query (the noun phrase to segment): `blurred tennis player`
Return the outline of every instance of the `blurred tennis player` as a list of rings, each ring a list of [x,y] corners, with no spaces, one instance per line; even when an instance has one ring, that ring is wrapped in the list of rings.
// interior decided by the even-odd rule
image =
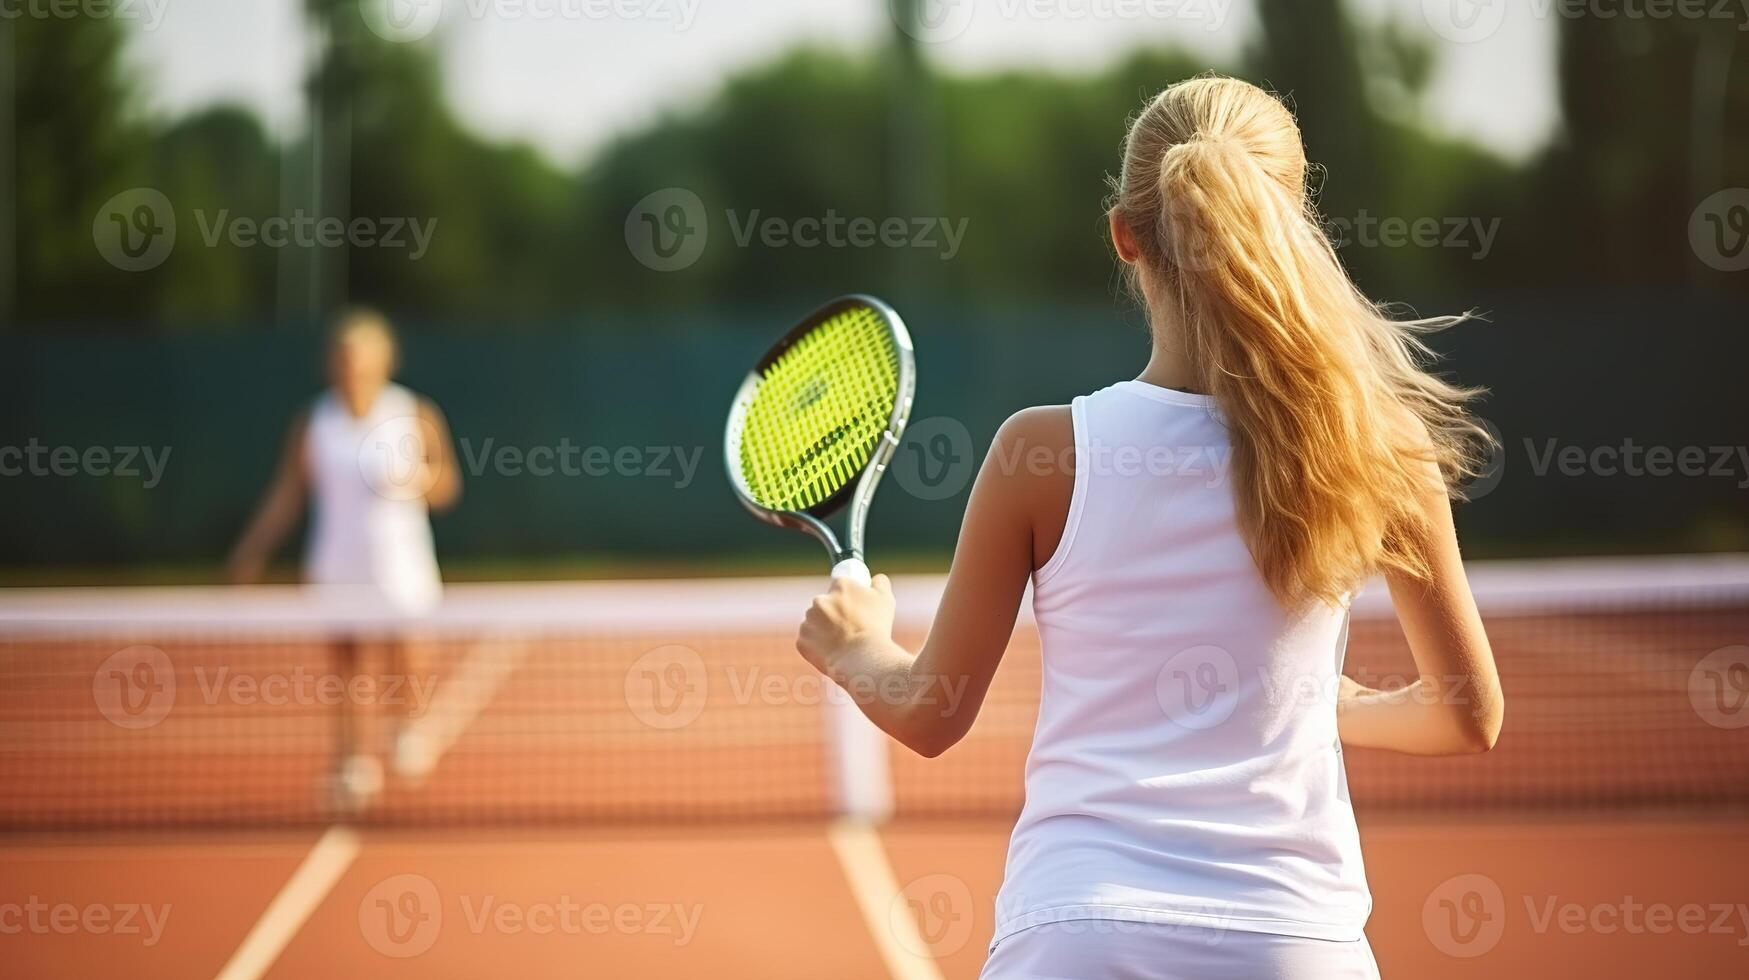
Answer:
[[[337,318],[330,336],[327,367],[330,387],[292,421],[276,473],[254,517],[230,556],[230,578],[239,584],[258,580],[265,564],[302,516],[306,497],[313,503],[303,578],[312,585],[381,603],[385,613],[414,614],[430,610],[440,599],[441,585],[428,512],[454,506],[461,490],[445,418],[432,402],[391,381],[398,362],[398,343],[386,319],[371,310],[354,309]],[[346,697],[342,715],[341,750],[334,781],[335,800],[344,808],[356,809],[382,789],[384,771],[377,757],[373,707]],[[422,776],[434,760],[415,727],[403,723],[395,741],[394,765],[402,775]],[[369,670],[375,645],[357,640],[340,645],[340,668],[347,682]],[[413,643],[388,644],[389,672],[405,680],[416,679]],[[404,693],[416,687],[405,683],[375,690],[402,692],[396,705],[404,715],[418,708]]]
[[[884,576],[867,588],[842,579],[807,612],[797,647],[834,677],[908,681],[909,696],[866,702],[863,710],[890,735],[927,757],[944,752],[968,731],[1003,652],[1029,577],[1043,654],[1042,703],[1026,774],[1025,806],[1013,832],[985,977],[1372,978],[1378,973],[1363,933],[1371,905],[1339,742],[1430,755],[1482,752],[1495,743],[1504,705],[1490,650],[1460,562],[1449,498],[1487,438],[1462,408],[1470,394],[1427,374],[1417,333],[1455,321],[1392,322],[1350,283],[1309,205],[1304,152],[1295,120],[1279,100],[1243,81],[1203,76],[1166,89],[1131,124],[1108,221],[1114,246],[1152,323],[1152,355],[1139,375],[1060,406],[1025,409],[1003,424],[975,484],[943,600],[924,648],[914,656],[891,640],[894,600]],[[1376,571],[1385,576],[1421,678],[1406,688],[1380,693],[1341,677],[1349,597]],[[958,711],[942,708],[962,684]]]

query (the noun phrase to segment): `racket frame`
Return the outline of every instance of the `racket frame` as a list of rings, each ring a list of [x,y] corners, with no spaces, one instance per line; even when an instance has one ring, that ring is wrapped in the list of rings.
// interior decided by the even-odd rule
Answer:
[[[810,313],[767,351],[737,389],[725,431],[725,464],[731,486],[743,507],[756,518],[769,524],[801,530],[820,541],[836,566],[851,560],[860,562],[864,559],[865,526],[874,493],[899,446],[913,406],[916,379],[914,349],[908,330],[896,310],[882,300],[865,294],[852,294],[837,298]],[[807,333],[835,315],[858,305],[874,310],[890,334],[897,361],[896,395],[891,415],[860,475],[828,498],[802,511],[778,510],[765,507],[753,498],[740,467],[740,444],[745,415],[762,380],[762,372]],[[841,542],[824,520],[849,503],[845,542]]]

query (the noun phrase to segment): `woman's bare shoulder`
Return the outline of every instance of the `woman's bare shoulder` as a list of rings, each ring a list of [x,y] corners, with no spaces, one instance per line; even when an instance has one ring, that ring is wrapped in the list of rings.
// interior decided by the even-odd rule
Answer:
[[[1034,569],[1042,566],[1054,553],[1063,532],[1072,501],[1076,460],[1074,431],[1070,405],[1051,405],[1026,408],[1013,414],[999,429],[985,463],[985,470],[995,469],[1013,511],[1023,515],[1031,530]]]

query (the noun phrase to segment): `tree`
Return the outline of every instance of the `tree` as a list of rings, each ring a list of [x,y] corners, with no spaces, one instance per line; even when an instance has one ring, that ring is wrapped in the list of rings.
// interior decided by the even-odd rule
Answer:
[[[136,309],[150,288],[151,273],[124,273],[105,262],[94,244],[92,229],[100,209],[112,196],[138,185],[144,173],[147,132],[130,107],[130,80],[121,67],[122,31],[115,21],[101,18],[7,17],[12,63],[0,70],[11,70],[14,144],[10,149],[12,186],[4,189],[10,197],[15,230],[17,285],[13,314],[21,323],[119,317]]]

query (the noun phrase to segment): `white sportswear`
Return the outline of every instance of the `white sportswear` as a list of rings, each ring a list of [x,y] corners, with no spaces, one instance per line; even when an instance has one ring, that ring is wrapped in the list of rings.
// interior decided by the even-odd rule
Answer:
[[[1228,432],[1209,398],[1129,380],[1074,400],[1072,411],[1077,464],[1071,504],[1058,550],[1034,578],[1033,606],[1043,649],[1041,708],[1025,775],[1025,805],[1014,830],[998,904],[994,945],[1029,927],[1086,920],[1177,925],[1341,942],[1360,940],[1371,906],[1338,740],[1335,698],[1346,641],[1347,610],[1318,605],[1286,613],[1265,586],[1236,524]]]
[[[427,477],[421,463],[425,450],[417,396],[402,386],[391,384],[385,387],[364,417],[355,417],[331,390],[318,397],[309,414],[304,448],[313,501],[305,577],[313,585],[373,588],[400,613],[428,610],[440,598],[441,586],[425,495]]]

